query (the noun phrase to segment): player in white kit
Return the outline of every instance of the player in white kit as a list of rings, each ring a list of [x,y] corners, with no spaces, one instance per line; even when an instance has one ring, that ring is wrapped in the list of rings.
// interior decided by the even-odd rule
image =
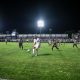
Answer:
[[[37,56],[38,54],[38,50],[40,47],[40,39],[38,38],[34,38],[33,50],[33,56]],[[36,50],[36,54],[35,52]]]

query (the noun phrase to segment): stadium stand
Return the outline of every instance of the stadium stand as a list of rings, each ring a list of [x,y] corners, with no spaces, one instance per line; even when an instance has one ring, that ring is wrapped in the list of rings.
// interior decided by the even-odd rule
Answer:
[[[15,35],[15,36],[10,34],[6,35],[7,34],[1,34],[0,37],[0,41],[2,42],[6,40],[4,39],[6,39],[11,42],[18,41],[18,39],[20,39],[22,37],[26,43],[26,41],[32,42],[34,37],[35,36],[40,37],[40,38],[42,42],[46,42],[50,39],[57,39],[61,41],[62,42],[68,42],[69,41],[68,34],[40,34],[42,35],[38,34],[23,34]]]

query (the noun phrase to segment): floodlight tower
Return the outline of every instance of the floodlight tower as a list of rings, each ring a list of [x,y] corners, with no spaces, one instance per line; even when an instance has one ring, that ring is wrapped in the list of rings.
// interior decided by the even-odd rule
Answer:
[[[41,36],[41,30],[44,26],[44,20],[38,20],[37,23],[37,25],[40,29],[40,38]]]

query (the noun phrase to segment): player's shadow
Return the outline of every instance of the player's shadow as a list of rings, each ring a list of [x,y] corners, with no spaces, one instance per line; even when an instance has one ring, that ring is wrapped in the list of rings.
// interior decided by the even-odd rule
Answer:
[[[48,56],[53,55],[49,53],[45,53],[43,54],[39,54],[39,56]]]

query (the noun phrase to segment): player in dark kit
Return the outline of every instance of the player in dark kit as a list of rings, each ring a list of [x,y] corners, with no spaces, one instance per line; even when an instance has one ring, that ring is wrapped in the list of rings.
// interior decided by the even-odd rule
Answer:
[[[73,49],[74,47],[78,48],[77,44],[77,40],[74,39],[73,42]]]
[[[23,40],[24,39],[20,38],[19,43],[19,48],[22,48],[23,51]]]
[[[59,50],[58,45],[58,41],[57,40],[53,40],[52,45],[52,52],[54,47]]]
[[[7,37],[5,40],[7,46],[8,39],[7,41]]]

